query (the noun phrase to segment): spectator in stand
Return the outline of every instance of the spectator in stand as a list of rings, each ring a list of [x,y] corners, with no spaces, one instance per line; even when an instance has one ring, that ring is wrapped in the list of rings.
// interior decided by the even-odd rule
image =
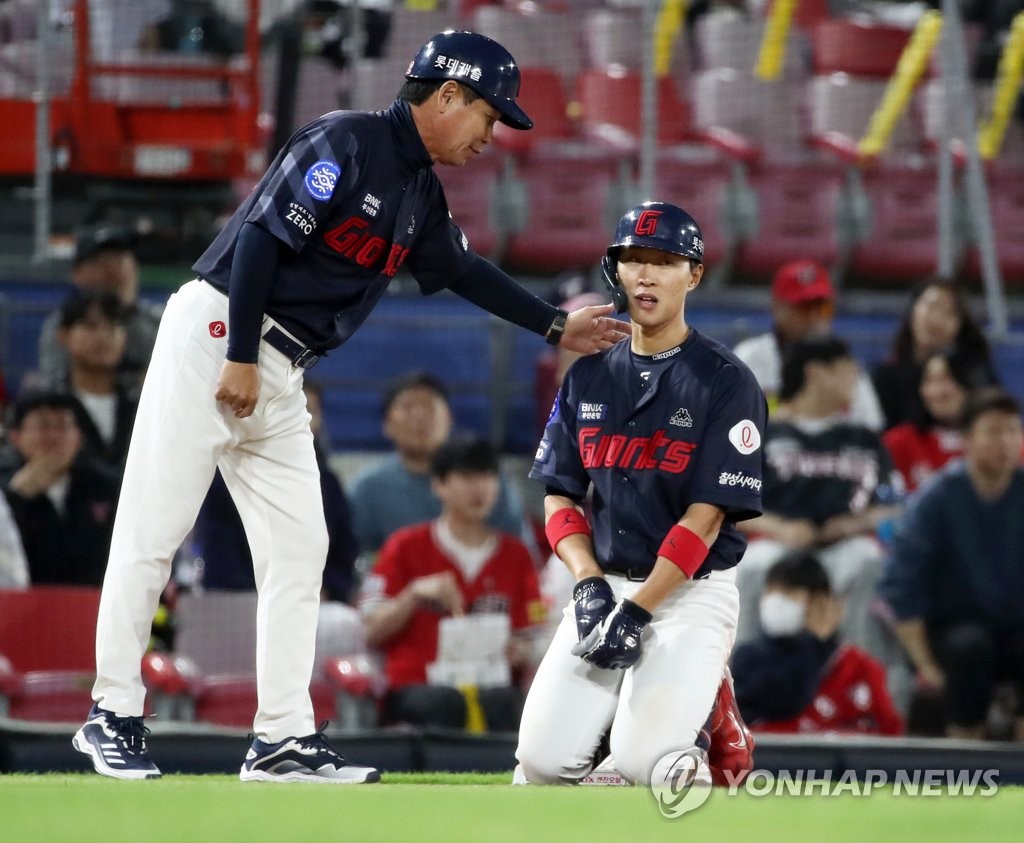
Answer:
[[[904,422],[883,433],[883,440],[903,480],[907,493],[916,490],[931,474],[962,454],[962,440],[959,427],[961,414],[968,395],[973,389],[986,385],[985,373],[952,348],[933,353],[923,364],[920,387],[921,415],[913,421]]]
[[[774,275],[771,287],[773,328],[770,332],[746,339],[735,347],[734,352],[753,372],[768,400],[770,411],[777,405],[781,383],[782,359],[788,346],[808,337],[827,334],[831,331],[835,307],[835,293],[825,267],[809,259],[785,263]],[[851,421],[875,431],[883,428],[882,410],[869,377],[858,366],[854,390],[848,404],[840,410]]]
[[[423,371],[413,371],[393,381],[385,391],[383,402],[383,428],[385,436],[393,443],[396,452],[362,471],[354,481],[351,496],[354,532],[364,555],[376,553],[391,535],[400,528],[438,518],[442,506],[431,490],[430,463],[437,450],[449,437],[453,425],[447,390],[439,379]],[[499,474],[499,497],[487,521],[494,528],[520,537],[527,536],[521,500],[512,485]]]
[[[988,344],[981,329],[971,315],[965,298],[959,288],[947,281],[930,280],[915,288],[904,312],[887,359],[874,369],[872,376],[884,413],[886,428],[924,417],[925,411],[919,389],[924,362],[935,352],[951,347],[959,353],[965,366],[978,370],[970,376],[983,382],[994,383],[998,381],[993,368]]]
[[[837,594],[843,598],[848,611],[842,625],[844,639],[870,650],[877,648],[870,608],[882,570],[883,550],[876,536],[877,527],[894,516],[901,483],[879,434],[842,416],[858,381],[859,369],[847,344],[835,336],[815,336],[790,345],[783,360],[780,406],[770,418],[764,436],[765,471],[762,498],[765,514],[740,526],[751,537],[741,565],[736,569],[741,608],[736,642],[743,643],[759,634],[758,607],[767,570],[791,550],[814,551],[827,570]]]
[[[92,462],[81,452],[82,436],[76,421],[77,401],[70,395],[53,392],[26,392],[13,405],[9,437],[15,456],[13,463],[0,474],[0,483],[17,524],[27,560],[31,584],[98,585],[102,583],[110,541],[118,488],[118,477],[105,468]]]
[[[384,652],[389,690],[383,707],[386,721],[460,728],[467,724],[467,716],[478,702],[488,729],[510,731],[518,728],[523,702],[522,692],[515,686],[482,687],[468,695],[447,684],[428,684],[428,666],[438,659],[439,630],[444,618],[476,613],[508,613],[512,634],[507,652],[510,670],[525,666],[533,649],[529,630],[545,619],[533,562],[525,545],[514,536],[494,529],[486,521],[499,496],[499,464],[497,450],[480,439],[448,441],[435,452],[430,463],[431,485],[441,504],[441,514],[434,520],[399,530],[387,540],[364,587],[361,605],[367,624],[368,643]]]
[[[91,458],[107,466],[119,475],[122,470],[138,405],[138,389],[127,385],[119,378],[119,368],[125,352],[127,314],[118,297],[112,293],[84,290],[74,291],[64,302],[59,312],[58,340],[67,353],[68,369],[66,376],[48,385],[52,390],[70,393],[77,402],[77,422],[83,438],[83,452]]]
[[[986,733],[986,721],[997,683],[1010,682],[1015,693],[1015,739],[1024,741],[1024,518],[1024,470],[1019,462],[1024,436],[1018,401],[1000,388],[983,388],[968,397],[962,420],[964,458],[946,466],[912,497],[896,530],[881,593],[895,614],[897,635],[917,674],[919,685],[944,694],[948,715],[947,734],[951,737],[982,739]]]
[[[72,284],[79,289],[113,293],[119,298],[126,311],[126,345],[120,371],[129,385],[139,385],[149,363],[161,315],[162,308],[139,299],[139,266],[133,251],[137,238],[136,232],[121,225],[107,223],[82,227],[77,236],[71,278]],[[39,338],[39,369],[44,382],[53,383],[67,377],[68,367],[66,350],[59,341],[60,314],[57,310],[44,321]]]
[[[735,648],[732,659],[735,693],[742,715],[758,731],[818,733],[839,732],[897,735],[904,731],[903,719],[894,706],[887,688],[885,667],[861,649],[841,642],[838,631],[843,611],[842,602],[833,594],[827,573],[818,559],[811,553],[795,552],[775,563],[767,572],[764,593],[759,601],[762,635]]]

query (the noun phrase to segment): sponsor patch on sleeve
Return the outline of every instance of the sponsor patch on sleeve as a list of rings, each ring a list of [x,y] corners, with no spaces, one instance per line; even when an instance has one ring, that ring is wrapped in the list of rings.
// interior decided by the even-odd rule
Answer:
[[[539,444],[533,460],[538,463],[543,463],[546,461],[551,449],[550,443],[547,439],[543,439]]]
[[[737,451],[744,455],[748,455],[758,450],[761,444],[761,436],[754,422],[745,418],[729,429],[728,438]]]
[[[328,201],[331,197],[341,174],[341,168],[336,162],[325,159],[321,159],[309,167],[304,178],[304,184],[308,193],[315,199],[322,201]]]

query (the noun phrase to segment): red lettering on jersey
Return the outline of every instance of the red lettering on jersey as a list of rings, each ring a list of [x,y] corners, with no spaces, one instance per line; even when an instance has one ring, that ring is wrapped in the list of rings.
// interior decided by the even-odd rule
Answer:
[[[402,265],[409,253],[409,249],[401,246],[398,244],[393,244],[390,251],[383,273],[387,277],[391,278],[395,275],[399,267]]]
[[[370,223],[358,217],[350,217],[324,234],[324,242],[329,248],[351,258],[365,236],[365,231]]]
[[[685,471],[697,446],[691,442],[670,439],[663,430],[658,430],[650,437],[631,437],[621,434],[601,435],[599,427],[580,428],[578,436],[578,444],[583,467],[588,469],[613,468],[644,470],[661,470],[671,473],[678,474]]]
[[[368,239],[361,247],[355,257],[356,264],[370,269],[387,247],[387,243],[381,237],[373,236]]]

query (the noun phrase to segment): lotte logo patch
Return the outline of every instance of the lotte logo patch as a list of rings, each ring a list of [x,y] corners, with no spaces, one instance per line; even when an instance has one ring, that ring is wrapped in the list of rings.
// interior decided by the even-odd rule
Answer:
[[[216,338],[221,338],[226,336],[226,324],[222,321],[212,321],[208,327],[211,337]]]

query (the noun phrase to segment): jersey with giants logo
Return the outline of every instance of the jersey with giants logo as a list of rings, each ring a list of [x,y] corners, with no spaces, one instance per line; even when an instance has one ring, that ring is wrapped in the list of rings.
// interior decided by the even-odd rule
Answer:
[[[432,168],[431,159],[415,127],[408,104],[397,100],[388,110],[376,113],[331,112],[303,127],[293,135],[245,202],[193,267],[197,274],[227,293],[236,239],[244,221],[262,226],[289,248],[281,248],[276,278],[266,312],[307,345],[321,351],[341,345],[365,319],[398,269],[406,265],[425,293],[436,292],[462,277],[478,258],[451,218],[443,190]],[[381,155],[391,163],[381,167]],[[376,165],[370,166],[371,151]]]
[[[726,511],[726,521],[696,577],[737,564],[746,545],[734,522],[760,515],[763,460],[761,442],[767,414],[764,396],[750,370],[722,345],[692,329],[681,347],[651,357],[633,354],[627,341],[599,354],[579,359],[569,370],[554,405],[530,474],[553,491],[581,501],[593,485],[593,537],[596,558],[605,571],[650,572],[664,536],[694,502],[716,505]]]

